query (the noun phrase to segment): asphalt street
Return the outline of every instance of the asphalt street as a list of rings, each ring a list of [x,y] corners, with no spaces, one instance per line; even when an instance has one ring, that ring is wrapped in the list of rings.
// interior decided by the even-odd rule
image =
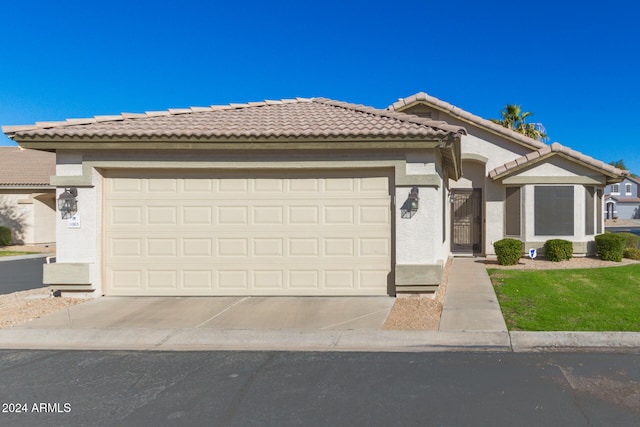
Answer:
[[[0,294],[6,294],[43,287],[43,265],[46,261],[46,257],[33,258],[14,260],[4,260],[0,262]]]
[[[573,353],[443,353],[189,352],[0,351],[0,402],[2,406],[0,425],[25,426],[65,425],[70,426],[150,425],[277,426],[399,426],[404,425],[503,426],[595,425],[640,426],[640,357],[636,354]]]

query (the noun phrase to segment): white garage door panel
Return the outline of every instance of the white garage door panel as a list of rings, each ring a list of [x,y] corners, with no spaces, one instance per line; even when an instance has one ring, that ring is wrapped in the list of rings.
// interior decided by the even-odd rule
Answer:
[[[227,177],[211,178],[203,173],[166,175],[147,173],[143,176],[118,176],[115,172],[107,175],[105,213],[105,262],[107,293],[113,295],[387,295],[387,277],[390,271],[390,239],[391,219],[388,176],[267,178]]]

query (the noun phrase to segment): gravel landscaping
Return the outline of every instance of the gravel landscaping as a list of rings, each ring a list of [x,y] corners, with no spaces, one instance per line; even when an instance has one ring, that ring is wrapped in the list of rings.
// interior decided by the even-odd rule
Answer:
[[[640,263],[639,261],[623,258],[621,262],[608,261],[604,261],[596,257],[574,257],[572,259],[558,262],[548,261],[543,258],[537,258],[532,260],[528,258],[521,258],[518,264],[505,266],[497,264],[497,260],[485,259],[485,264],[487,268],[504,269],[539,270],[554,269],[573,269],[592,268],[613,267]]]
[[[84,299],[65,297],[52,297],[49,288],[45,287],[3,295],[0,295],[0,328],[8,328],[27,323],[35,319],[40,318],[83,302]],[[55,245],[13,245],[0,248],[7,251],[47,253],[52,255],[55,254]]]
[[[450,258],[445,267],[443,274],[443,280],[434,295],[425,294],[401,295],[397,297],[388,316],[383,325],[382,329],[387,330],[438,330],[444,299],[448,277],[452,259]]]
[[[51,297],[49,287],[45,287],[26,291],[18,292],[5,295],[0,295],[0,328],[9,328],[26,323],[33,320],[81,303],[86,300],[77,298],[65,297]]]

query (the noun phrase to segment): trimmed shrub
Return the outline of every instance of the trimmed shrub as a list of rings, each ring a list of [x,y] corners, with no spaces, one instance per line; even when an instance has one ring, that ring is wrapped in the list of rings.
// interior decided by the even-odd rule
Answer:
[[[571,259],[573,254],[573,247],[572,242],[566,240],[560,239],[552,239],[545,242],[544,247],[544,255],[546,260],[557,262]]]
[[[0,246],[6,246],[10,244],[12,239],[12,233],[10,228],[4,226],[0,226]]]
[[[625,237],[615,233],[607,233],[595,236],[597,251],[598,256],[603,260],[621,262],[624,252],[624,246],[626,239]]]
[[[501,240],[497,241],[493,244],[495,252],[497,256],[498,262],[501,265],[513,265],[517,264],[519,260],[522,255],[523,246],[521,241],[516,239],[506,238]]]
[[[629,232],[623,232],[619,233],[616,234],[618,234],[625,237],[625,248],[638,248],[640,239],[640,236],[634,234]]]
[[[640,249],[638,248],[630,248],[628,247],[624,249],[624,258],[626,258],[636,260],[640,260]]]

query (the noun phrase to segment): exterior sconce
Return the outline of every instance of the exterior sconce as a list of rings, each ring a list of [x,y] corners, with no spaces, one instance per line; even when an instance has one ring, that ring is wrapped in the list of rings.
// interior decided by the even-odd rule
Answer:
[[[401,218],[405,219],[409,219],[413,217],[417,213],[419,206],[419,198],[418,196],[419,190],[417,187],[413,187],[410,192],[407,199],[401,207]]]
[[[65,188],[65,191],[58,197],[57,202],[58,210],[60,211],[62,219],[69,219],[77,213],[77,190],[74,186],[70,188]]]

